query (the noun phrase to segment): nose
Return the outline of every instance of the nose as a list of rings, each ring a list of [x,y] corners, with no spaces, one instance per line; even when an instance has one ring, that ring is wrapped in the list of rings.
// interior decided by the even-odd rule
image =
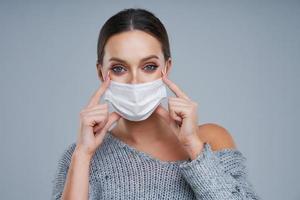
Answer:
[[[134,84],[141,83],[142,80],[140,80],[140,76],[138,75],[136,71],[132,71],[131,75],[128,81],[129,84]]]
[[[130,84],[134,84],[141,83],[139,80],[138,81],[136,77],[132,78],[129,80],[129,82]]]

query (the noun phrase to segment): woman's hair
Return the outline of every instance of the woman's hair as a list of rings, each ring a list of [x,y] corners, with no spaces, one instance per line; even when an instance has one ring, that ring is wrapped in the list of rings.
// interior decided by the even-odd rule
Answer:
[[[106,43],[110,37],[116,34],[127,31],[134,30],[140,30],[152,35],[161,43],[162,50],[164,55],[164,59],[166,60],[171,57],[168,37],[167,32],[164,26],[160,20],[152,13],[144,9],[138,8],[129,8],[118,12],[107,20],[102,27],[99,34],[97,46],[97,63],[102,65],[104,54],[104,48]]]

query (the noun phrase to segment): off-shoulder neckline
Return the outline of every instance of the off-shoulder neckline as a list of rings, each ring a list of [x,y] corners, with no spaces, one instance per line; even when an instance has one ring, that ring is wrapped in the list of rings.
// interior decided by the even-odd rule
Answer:
[[[192,162],[194,160],[185,160],[167,161],[161,160],[156,158],[145,152],[141,151],[130,145],[124,142],[117,137],[113,135],[111,131],[108,131],[107,134],[107,138],[108,138],[122,148],[124,148],[130,151],[136,155],[141,156],[141,157],[155,162],[164,165],[180,165],[180,164]],[[232,153],[241,152],[237,149],[229,148],[224,148],[224,149],[213,151],[213,153],[217,156],[219,156],[225,153],[231,152]],[[206,144],[210,145],[209,143]],[[201,154],[200,152],[199,157]]]
[[[143,158],[159,163],[165,165],[174,165],[183,163],[189,161],[187,160],[182,160],[170,161],[166,161],[155,158],[149,154],[145,152],[141,151],[130,145],[124,142],[115,136],[109,131],[108,130],[107,137],[112,141],[114,142],[121,147],[126,149],[130,151],[136,155],[138,155],[142,157]]]

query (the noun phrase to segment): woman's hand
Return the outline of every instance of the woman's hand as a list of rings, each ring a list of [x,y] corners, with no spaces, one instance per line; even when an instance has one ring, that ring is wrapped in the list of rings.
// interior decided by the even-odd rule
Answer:
[[[108,103],[99,104],[99,100],[109,85],[110,81],[109,72],[108,72],[104,81],[91,98],[88,104],[85,108],[81,110],[80,115],[80,126],[78,134],[76,149],[85,155],[91,157],[95,152],[97,148],[102,142],[106,132],[113,123],[122,117],[115,112],[108,114]]]
[[[198,109],[198,104],[190,99],[182,90],[180,90],[178,86],[166,77],[164,72],[162,70],[162,78],[165,84],[175,93],[176,97],[168,97],[168,106],[169,112],[160,105],[158,107],[155,111],[169,124],[171,129],[177,137],[178,139],[190,156],[192,160],[196,158],[198,154],[202,151],[204,144],[200,139],[198,133],[198,117],[197,113]]]

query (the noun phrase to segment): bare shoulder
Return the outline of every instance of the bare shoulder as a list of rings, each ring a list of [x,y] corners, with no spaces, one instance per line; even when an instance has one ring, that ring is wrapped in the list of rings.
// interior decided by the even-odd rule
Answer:
[[[213,123],[207,123],[205,124],[199,125],[199,135],[200,139],[204,142],[208,142],[210,144],[213,151],[220,150],[227,148],[236,149],[236,145],[233,138],[226,128],[225,128],[220,125]]]

